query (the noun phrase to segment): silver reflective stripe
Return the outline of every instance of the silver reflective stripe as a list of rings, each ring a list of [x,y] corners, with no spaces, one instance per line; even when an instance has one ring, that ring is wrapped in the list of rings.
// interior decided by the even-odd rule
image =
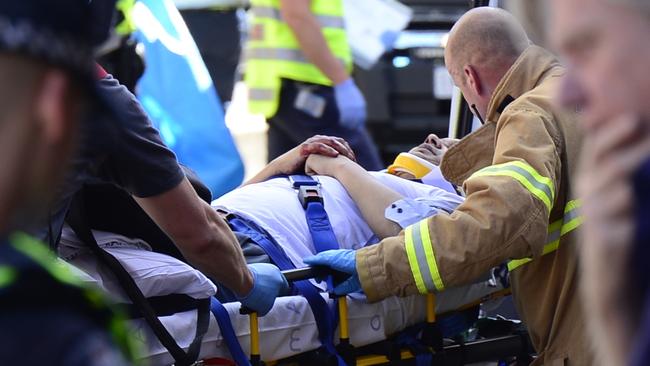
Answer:
[[[427,261],[427,257],[423,246],[420,225],[415,224],[417,225],[413,225],[413,242],[417,260],[420,271],[421,276],[423,280],[428,291],[432,292],[436,290],[433,278],[431,276],[431,270],[429,269],[429,265]]]
[[[536,180],[534,176],[524,169],[517,166],[511,165],[506,166],[508,167],[501,167],[487,168],[483,170],[487,172],[494,171],[504,171],[509,170],[514,171],[525,177],[528,182],[538,189],[544,192],[547,196],[550,202],[552,203],[554,199],[553,194],[550,187]]]
[[[280,60],[291,61],[303,63],[309,63],[309,62],[301,51],[296,49],[278,48],[254,48],[250,49],[247,49],[245,55],[246,59]]]
[[[275,91],[273,89],[251,88],[249,90],[249,98],[252,100],[273,100],[275,95]]]
[[[547,243],[552,243],[560,239],[561,235],[561,226],[559,229],[549,233],[548,232],[547,239]]]
[[[563,219],[563,223],[567,223],[580,216],[579,207],[575,207],[569,211],[565,212]]]
[[[345,25],[344,18],[340,16],[324,15],[315,15],[317,19],[322,27],[333,28],[337,28],[344,29]],[[281,14],[279,9],[271,7],[253,7],[251,11],[254,16],[262,18],[269,18],[274,19],[279,21],[283,21]]]

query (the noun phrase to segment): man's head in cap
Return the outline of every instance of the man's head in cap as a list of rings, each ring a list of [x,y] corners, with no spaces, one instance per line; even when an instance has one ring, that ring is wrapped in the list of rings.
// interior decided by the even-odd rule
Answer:
[[[485,118],[491,97],[495,89],[503,77],[519,56],[531,43],[519,22],[509,13],[502,9],[487,7],[479,7],[471,10],[464,14],[456,23],[450,32],[445,51],[445,62],[455,84],[462,92],[465,99],[479,118]]]
[[[0,234],[13,227],[26,224],[25,220],[36,213],[31,208],[42,207],[55,188],[67,165],[67,160],[72,150],[79,122],[86,102],[92,99],[94,71],[93,50],[107,35],[114,2],[107,0],[65,0],[49,1],[22,0],[0,2],[0,165],[2,169],[0,176]]]

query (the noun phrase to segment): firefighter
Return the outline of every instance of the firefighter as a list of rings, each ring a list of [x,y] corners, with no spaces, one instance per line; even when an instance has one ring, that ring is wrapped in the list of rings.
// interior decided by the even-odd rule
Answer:
[[[582,140],[573,116],[554,111],[552,107],[553,92],[565,71],[550,53],[530,43],[521,25],[506,11],[493,8],[476,8],[465,14],[451,29],[444,59],[453,79],[484,126],[446,150],[440,166],[445,178],[462,187],[467,199],[451,214],[441,213],[405,228],[398,236],[385,239],[377,245],[364,248],[355,253],[344,250],[325,252],[304,261],[312,265],[326,265],[353,275],[336,289],[339,293],[362,289],[371,302],[395,295],[402,296],[439,291],[470,282],[492,268],[506,262],[510,271],[513,294],[519,312],[527,326],[534,346],[539,356],[533,364],[561,364],[590,365],[593,359],[585,340],[584,321],[577,292],[578,272],[575,249],[576,231],[582,221],[577,211],[580,204],[573,192],[572,177]],[[307,168],[319,172],[308,160]]]

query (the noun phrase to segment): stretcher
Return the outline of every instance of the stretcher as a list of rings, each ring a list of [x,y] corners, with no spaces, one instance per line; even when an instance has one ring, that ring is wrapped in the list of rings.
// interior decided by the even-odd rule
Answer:
[[[364,347],[380,344],[410,326],[435,322],[436,314],[442,314],[461,308],[463,304],[473,305],[491,298],[503,295],[505,290],[485,280],[472,285],[451,289],[436,296],[414,296],[403,298],[391,298],[369,305],[362,294],[354,294],[338,299],[330,299],[327,293],[322,294],[329,304],[338,306],[341,321],[335,336],[335,343],[348,350],[347,358],[354,358],[362,349],[365,355],[355,362],[364,365],[389,363],[390,355],[386,354],[369,357]],[[278,298],[271,312],[262,318],[242,310],[239,303],[224,304],[240,345],[250,360],[271,363],[281,360],[293,359],[318,350],[321,346],[314,316],[305,298],[297,295]],[[165,255],[136,248],[107,248],[124,266],[134,278],[147,297],[180,291],[182,287],[187,288],[185,292],[196,298],[214,295],[214,287],[202,274],[181,262]],[[174,363],[174,359],[153,333],[144,319],[133,319],[132,323],[133,337],[141,340],[144,345],[141,357],[151,365],[169,365]],[[188,310],[159,318],[180,347],[187,349],[195,336],[197,320],[197,310]],[[202,340],[199,358],[209,364],[214,359],[231,360],[232,356],[215,318],[211,317],[208,329]],[[84,279],[107,290],[118,303],[126,300],[119,292],[119,288],[106,272],[99,269],[91,256],[76,255],[70,261],[83,271]],[[312,276],[313,272],[299,270],[286,276],[292,281]],[[520,336],[501,340],[509,349],[524,344]],[[409,359],[415,357],[411,351],[399,352],[391,357]],[[481,346],[487,354],[494,355],[494,345],[487,348],[482,340]],[[164,274],[157,279],[151,274],[158,270],[165,270]],[[313,360],[298,364],[313,364]]]

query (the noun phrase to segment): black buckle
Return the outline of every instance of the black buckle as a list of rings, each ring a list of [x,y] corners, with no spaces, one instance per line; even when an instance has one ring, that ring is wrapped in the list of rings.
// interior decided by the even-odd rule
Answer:
[[[317,202],[323,204],[324,201],[321,190],[320,185],[303,185],[298,188],[298,197],[301,204],[306,210],[308,203]]]

